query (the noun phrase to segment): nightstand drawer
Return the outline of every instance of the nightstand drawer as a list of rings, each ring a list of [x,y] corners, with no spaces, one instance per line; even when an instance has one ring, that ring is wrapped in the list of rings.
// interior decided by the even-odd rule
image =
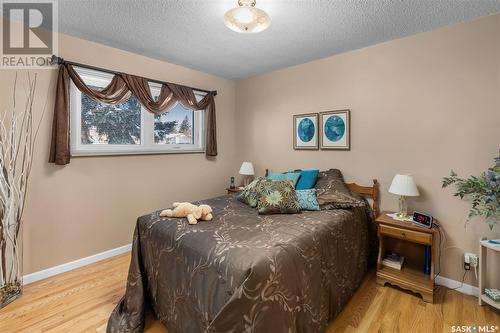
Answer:
[[[385,235],[392,237],[410,241],[422,244],[432,245],[432,235],[427,233],[409,230],[405,230],[381,224],[380,223],[379,228],[380,234]]]

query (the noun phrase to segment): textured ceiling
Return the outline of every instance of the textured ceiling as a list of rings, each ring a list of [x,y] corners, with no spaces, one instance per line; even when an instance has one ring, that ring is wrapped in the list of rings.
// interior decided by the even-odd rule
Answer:
[[[237,4],[235,0],[65,0],[59,2],[59,28],[61,32],[125,50],[232,79],[243,79],[262,73],[367,46],[381,42],[494,13],[500,12],[500,0],[301,0],[257,0],[257,6],[268,12],[272,19],[270,28],[258,34],[239,34],[226,28],[223,23],[223,14]]]

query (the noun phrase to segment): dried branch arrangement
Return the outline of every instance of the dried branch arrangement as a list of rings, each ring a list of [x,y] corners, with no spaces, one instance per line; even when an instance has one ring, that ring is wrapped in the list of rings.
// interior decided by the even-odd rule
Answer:
[[[23,86],[26,97],[21,106],[17,102],[18,77],[16,73],[13,91],[13,102],[10,110],[1,110],[0,119],[0,256],[0,308],[20,296],[22,291],[22,262],[21,223],[25,205],[29,178],[32,165],[35,140],[41,122],[41,118],[36,129],[33,122],[33,105],[37,79],[36,74],[27,74],[27,85]]]

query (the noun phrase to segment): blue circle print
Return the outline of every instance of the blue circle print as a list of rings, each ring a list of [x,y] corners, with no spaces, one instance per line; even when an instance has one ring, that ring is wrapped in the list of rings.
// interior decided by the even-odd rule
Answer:
[[[329,140],[334,142],[338,141],[344,136],[345,132],[345,124],[343,120],[343,119],[338,116],[334,115],[336,116],[329,117],[325,123],[324,127],[324,131],[326,136]]]
[[[312,120],[308,118],[304,118],[299,122],[297,132],[298,130],[298,135],[300,139],[304,142],[308,142],[312,140],[314,136],[315,132],[315,126]]]

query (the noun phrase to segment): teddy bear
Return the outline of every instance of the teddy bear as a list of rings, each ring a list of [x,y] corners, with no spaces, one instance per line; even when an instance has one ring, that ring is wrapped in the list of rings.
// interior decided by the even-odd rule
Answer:
[[[174,210],[170,209],[163,210],[160,214],[161,217],[187,217],[189,224],[197,224],[198,220],[209,221],[213,219],[212,212],[212,208],[208,205],[203,204],[198,206],[187,202],[174,202],[173,205]]]

